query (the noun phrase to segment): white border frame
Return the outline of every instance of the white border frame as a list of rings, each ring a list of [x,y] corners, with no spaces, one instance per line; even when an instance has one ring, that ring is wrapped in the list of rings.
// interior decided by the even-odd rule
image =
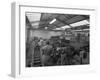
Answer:
[[[69,5],[67,8],[57,7],[53,7],[37,6],[32,6],[32,4],[26,4],[12,3],[12,34],[11,32],[12,36],[12,56],[11,54],[12,59],[11,66],[12,66],[11,71],[12,76],[17,77],[26,76],[49,75],[56,75],[70,73],[81,73],[94,72],[96,69],[96,60],[94,52],[95,54],[95,46],[90,46],[90,65],[79,65],[65,66],[61,66],[45,67],[41,67],[35,68],[37,67],[27,68],[25,66],[25,12],[36,12],[57,13],[74,14],[81,14],[88,15],[86,14],[90,15],[90,26],[93,26],[90,29],[90,45],[95,43],[96,39],[95,41],[95,34],[96,30],[95,25],[96,27],[95,23],[96,19],[95,21],[95,15],[96,9],[92,8],[89,9],[85,8],[77,7],[79,8],[74,7],[73,9],[73,7],[69,7]]]

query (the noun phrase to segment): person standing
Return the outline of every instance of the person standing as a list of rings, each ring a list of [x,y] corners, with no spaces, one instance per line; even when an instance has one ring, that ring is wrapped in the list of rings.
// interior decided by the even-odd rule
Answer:
[[[48,41],[47,41],[45,46],[43,47],[42,48],[42,66],[48,66],[49,64],[49,62],[48,62],[50,58],[50,54],[52,53],[52,47]]]

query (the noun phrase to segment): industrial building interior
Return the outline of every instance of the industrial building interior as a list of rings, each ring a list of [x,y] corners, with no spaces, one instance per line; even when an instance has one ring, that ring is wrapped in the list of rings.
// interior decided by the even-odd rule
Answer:
[[[90,26],[90,20],[89,22],[90,17],[89,15],[79,14],[69,14],[51,13],[42,13],[30,12],[26,12],[25,16],[26,18],[26,54],[26,67],[32,67],[49,66],[54,66],[71,65],[76,65],[89,64],[89,48]]]

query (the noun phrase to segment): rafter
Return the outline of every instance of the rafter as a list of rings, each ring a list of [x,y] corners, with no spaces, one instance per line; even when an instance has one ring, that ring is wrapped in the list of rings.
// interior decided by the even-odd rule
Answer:
[[[56,17],[56,19],[62,23],[71,27],[73,26],[71,26],[66,22],[62,20],[60,20],[60,19]]]

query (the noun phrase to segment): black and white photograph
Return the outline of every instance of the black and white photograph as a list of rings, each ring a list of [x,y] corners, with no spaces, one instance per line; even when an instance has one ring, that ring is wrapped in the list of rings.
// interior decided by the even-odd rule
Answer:
[[[48,13],[30,12],[26,12],[25,15],[25,21],[26,27],[25,36],[26,44],[25,42],[26,48],[26,67],[35,67],[52,66],[60,66],[77,65],[87,65],[91,62],[89,62],[90,58],[89,44],[90,42],[89,37],[90,39],[90,16],[85,14],[86,15],[80,14],[66,14],[52,13]]]

